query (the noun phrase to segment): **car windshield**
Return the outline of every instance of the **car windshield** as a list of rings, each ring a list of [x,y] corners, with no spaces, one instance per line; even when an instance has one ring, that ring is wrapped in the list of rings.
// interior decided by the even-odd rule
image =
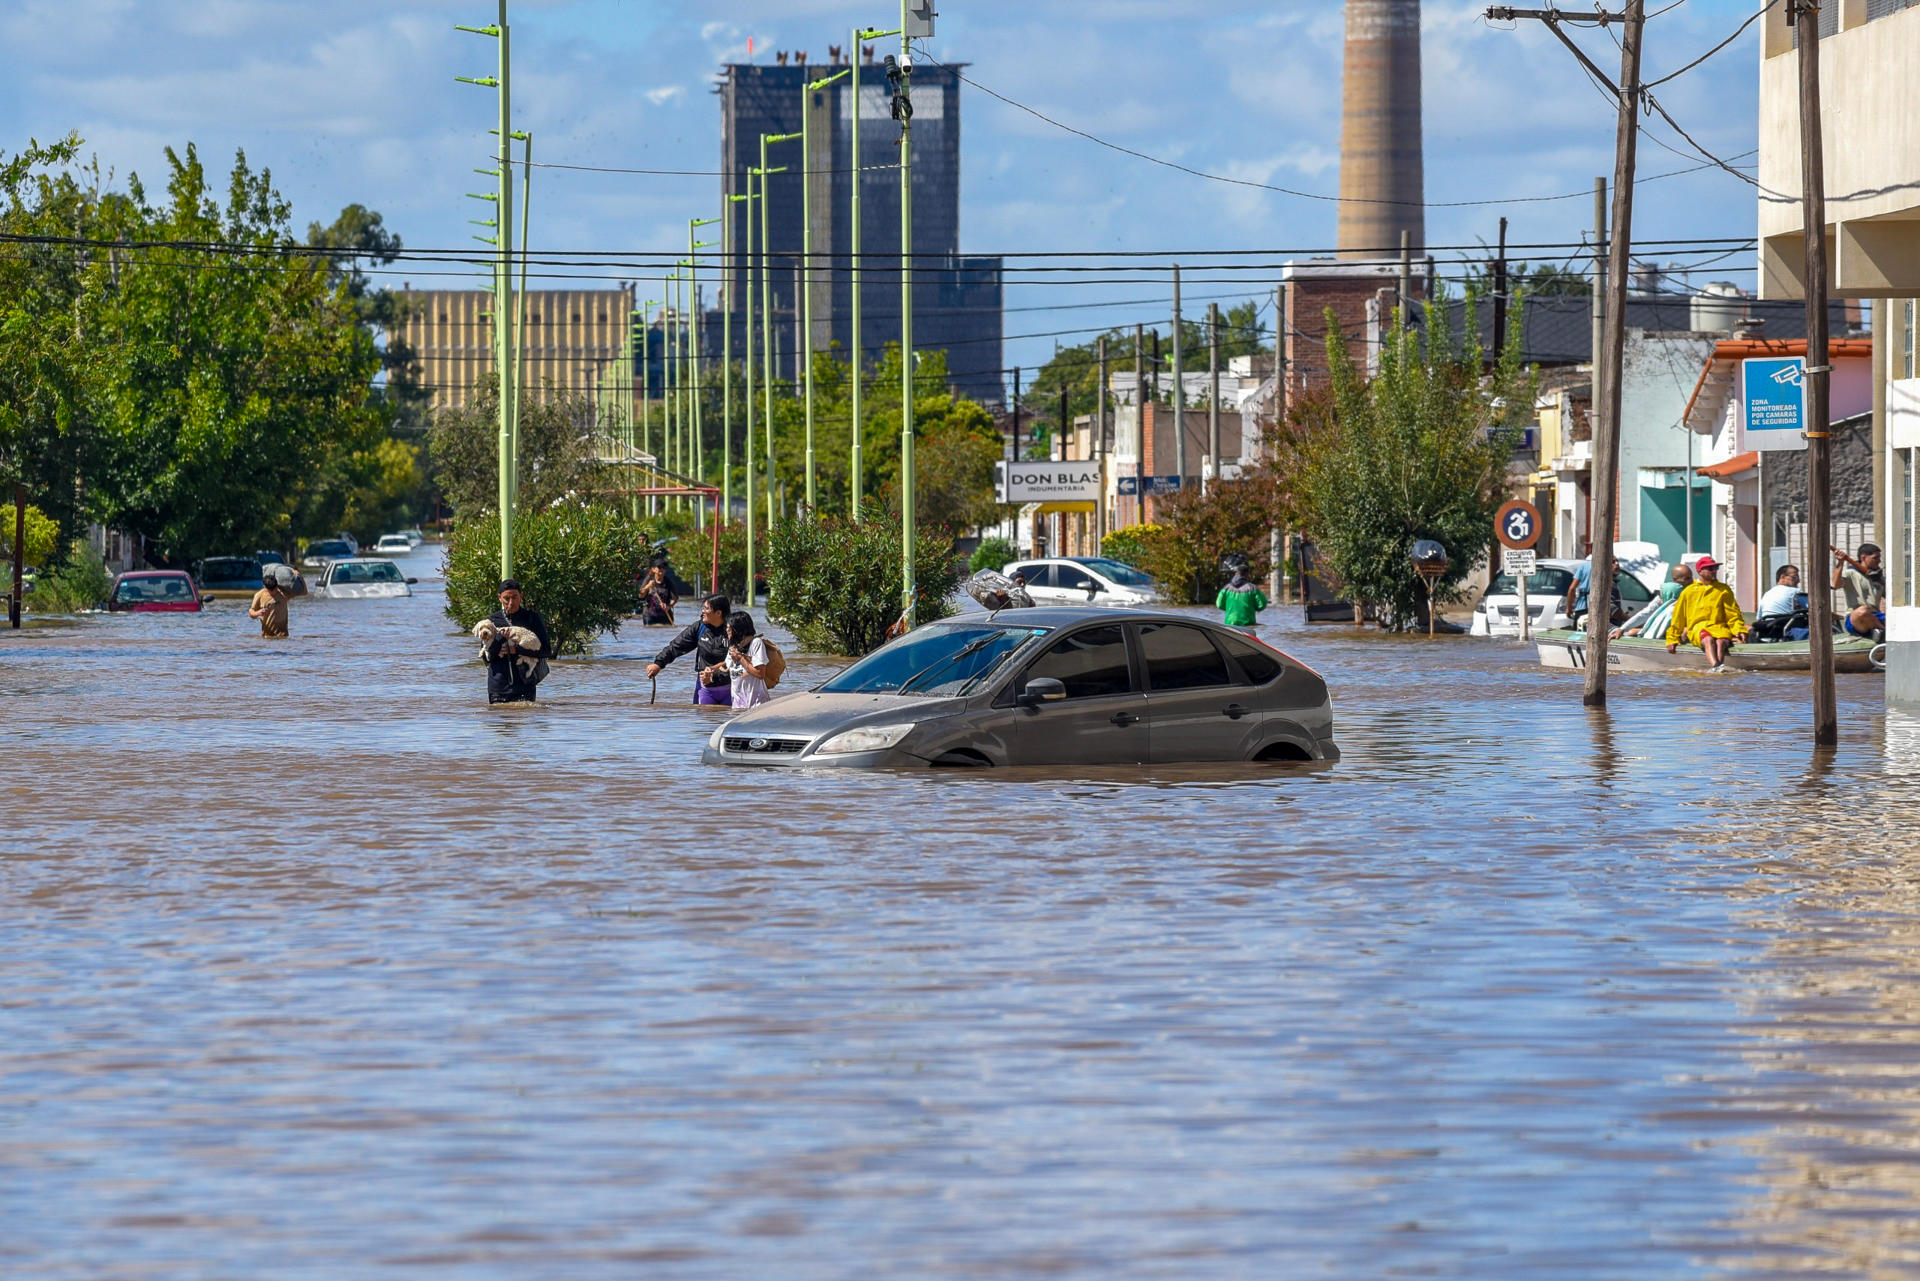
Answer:
[[[955,696],[967,693],[1049,629],[972,623],[931,626],[917,630],[856,662],[821,687],[825,693],[889,693]]]
[[[1116,583],[1127,586],[1150,587],[1154,585],[1152,577],[1133,567],[1109,558],[1079,558],[1078,563],[1089,567]]]
[[[145,602],[187,602],[193,600],[192,588],[184,577],[168,576],[159,578],[128,578],[121,581],[115,594],[117,600],[124,603]]]
[[[404,581],[399,568],[390,562],[370,563],[344,563],[336,565],[333,571],[335,584],[398,582]]]
[[[1573,578],[1571,571],[1560,567],[1542,566],[1527,576],[1527,589],[1530,596],[1564,596]],[[1515,596],[1519,593],[1515,575],[1503,573],[1493,578],[1487,589],[1487,596]]]

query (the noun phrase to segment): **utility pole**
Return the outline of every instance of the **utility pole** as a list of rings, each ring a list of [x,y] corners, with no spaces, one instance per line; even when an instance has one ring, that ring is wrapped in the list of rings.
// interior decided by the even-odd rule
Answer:
[[[1096,502],[1094,529],[1095,550],[1097,555],[1107,533],[1107,509],[1106,496],[1108,453],[1107,444],[1108,386],[1108,367],[1105,335],[1101,335],[1096,342],[1097,373],[1096,412],[1092,435],[1092,443],[1094,455],[1099,464],[1100,492]]]
[[[1593,519],[1590,604],[1601,623],[1588,629],[1584,706],[1605,707],[1608,639],[1608,607],[1615,578],[1614,539],[1617,504],[1616,480],[1621,414],[1619,373],[1624,352],[1624,322],[1638,130],[1637,114],[1642,96],[1640,69],[1645,14],[1643,0],[1626,0],[1624,15],[1600,10],[1592,14],[1497,7],[1487,9],[1488,18],[1509,21],[1519,18],[1539,19],[1617,99],[1616,148],[1607,308],[1602,359],[1597,371],[1604,388],[1604,399],[1596,397],[1597,414],[1593,434]],[[1616,85],[1562,30],[1562,23],[1604,25],[1622,21],[1620,78]]]
[[[1594,250],[1591,286],[1590,328],[1591,346],[1590,422],[1598,422],[1604,398],[1603,373],[1607,313],[1608,197],[1606,177],[1596,177],[1594,193]],[[1565,550],[1575,554],[1579,552],[1577,532],[1574,546]],[[1688,509],[1691,512],[1691,494],[1689,490]]]
[[[1837,717],[1833,657],[1830,551],[1831,529],[1830,384],[1828,302],[1828,265],[1825,243],[1824,167],[1819,72],[1818,4],[1805,0],[1789,0],[1788,13],[1796,26],[1802,154],[1807,346],[1805,375],[1808,498],[1807,560],[1810,574],[1809,613],[1814,745],[1828,748],[1837,744]]]
[[[814,402],[812,285],[815,268],[812,247],[812,191],[814,176],[810,126],[814,95],[852,72],[848,68],[809,84],[803,97],[802,124],[803,238],[802,260],[804,313],[803,328],[805,423],[805,495],[808,519],[816,516],[816,491]],[[852,129],[858,136],[857,98]],[[857,168],[851,179],[857,192],[859,178]]]
[[[21,629],[24,604],[23,572],[25,528],[24,513],[26,504],[24,480],[17,477],[15,491],[15,516],[11,566],[12,570],[12,582],[9,603],[9,620],[12,630]]]
[[[1217,484],[1221,477],[1221,449],[1219,400],[1220,394],[1219,357],[1219,309],[1217,303],[1209,303],[1209,374],[1210,384],[1209,407],[1209,446],[1212,463],[1212,483]]]
[[[1049,451],[1052,460],[1063,462],[1070,458],[1069,446],[1070,434],[1069,405],[1069,393],[1064,379],[1059,392],[1059,432],[1053,449]],[[1067,524],[1064,513],[1056,513],[1052,522],[1053,537],[1049,545],[1050,554],[1060,555],[1065,544],[1065,536]]]
[[[512,259],[512,191],[510,69],[510,36],[507,18],[507,0],[498,0],[496,23],[485,28],[456,25],[456,29],[497,39],[498,77],[454,77],[458,81],[497,90],[498,122],[498,191],[492,198],[495,205],[494,238],[498,253],[494,279],[493,317],[499,411],[498,446],[498,501],[500,509],[500,577],[512,576],[512,544],[514,511],[517,498],[516,350],[514,341]]]
[[[852,98],[851,122],[850,265],[851,316],[850,351],[851,369],[850,517],[856,523],[860,523],[863,482],[863,350],[861,312],[862,273],[862,227],[861,198],[863,175],[860,156],[861,114],[860,68],[862,56],[862,42],[871,32],[856,27],[852,33],[850,90]]]
[[[1135,526],[1145,523],[1145,499],[1146,405],[1143,342],[1144,327],[1136,323],[1134,339],[1134,366],[1135,380],[1133,392],[1136,412],[1135,449]]]
[[[745,598],[750,609],[755,597],[755,559],[756,518],[754,503],[755,349],[754,338],[754,199],[764,199],[764,178],[761,179],[761,190],[757,196],[753,185],[761,170],[750,167],[747,174],[747,201],[745,211],[746,244],[744,265],[745,281],[744,297],[745,393],[746,420],[742,454],[743,488],[746,513],[746,573]]]
[[[1021,372],[1018,366],[1012,370],[1013,385],[1012,428],[1010,447],[1010,461],[1017,464],[1020,459]]]
[[[1506,243],[1508,219],[1504,216],[1499,219],[1498,250],[1493,272],[1493,347],[1490,364],[1497,365],[1505,348],[1508,319],[1508,289]]]
[[[1182,490],[1187,486],[1188,465],[1184,419],[1184,372],[1183,359],[1180,268],[1176,263],[1172,269],[1173,415],[1176,470]]]

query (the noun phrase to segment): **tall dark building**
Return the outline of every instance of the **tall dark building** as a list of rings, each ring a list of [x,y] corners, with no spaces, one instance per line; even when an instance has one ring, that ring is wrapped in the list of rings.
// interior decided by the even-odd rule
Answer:
[[[952,382],[961,392],[992,406],[1002,402],[1002,260],[961,254],[959,247],[960,84],[954,67],[921,64],[912,76],[914,303],[914,346],[920,352],[945,350]],[[844,62],[797,65],[727,64],[721,77],[723,193],[745,193],[747,168],[760,164],[760,135],[799,133],[807,110],[813,155],[814,347],[821,351],[834,344],[843,360],[851,349],[851,237],[853,93],[848,79],[810,93],[805,86],[844,67]],[[880,62],[860,66],[861,198],[863,230],[861,295],[863,363],[869,368],[885,346],[900,337],[900,212],[898,162],[899,125],[890,117],[890,94]],[[768,179],[768,236],[774,264],[771,280],[775,368],[781,378],[793,377],[800,348],[799,272],[803,242],[802,142],[798,140],[771,145],[767,163],[788,169]],[[748,202],[728,202],[733,248],[744,249]],[[743,317],[734,307],[734,350],[744,342]],[[743,300],[747,273],[736,267],[733,277]],[[758,246],[758,210],[753,233]]]

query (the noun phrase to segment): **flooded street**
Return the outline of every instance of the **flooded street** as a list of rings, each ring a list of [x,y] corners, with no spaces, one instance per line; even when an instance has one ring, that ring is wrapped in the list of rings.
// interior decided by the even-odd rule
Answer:
[[[1580,708],[1577,673],[1544,671],[1517,644],[1362,635],[1270,609],[1264,635],[1328,677],[1344,761],[1325,767],[866,775],[706,769],[696,762],[717,715],[691,706],[687,660],[663,673],[654,705],[643,665],[669,634],[635,627],[556,667],[537,707],[489,708],[475,644],[445,618],[433,547],[401,562],[423,581],[408,601],[295,601],[291,643],[261,643],[239,600],[193,615],[104,616],[0,637],[7,822],[0,966],[0,1275],[24,1278],[501,1278],[1919,1276],[1920,970],[1920,723],[1881,712],[1879,678],[1840,676],[1842,747],[1826,761],[1807,748],[1804,676],[1616,676],[1610,715]],[[811,685],[840,665],[797,658],[783,688]]]

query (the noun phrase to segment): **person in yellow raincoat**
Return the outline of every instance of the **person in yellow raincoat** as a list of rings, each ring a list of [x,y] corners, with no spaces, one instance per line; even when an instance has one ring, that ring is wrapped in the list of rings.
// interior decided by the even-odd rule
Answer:
[[[1683,590],[1675,603],[1666,638],[1668,653],[1675,653],[1681,643],[1698,644],[1707,656],[1712,671],[1723,670],[1726,657],[1735,639],[1745,640],[1748,629],[1737,603],[1732,588],[1718,579],[1719,564],[1710,555],[1701,557],[1695,564],[1695,582]]]

